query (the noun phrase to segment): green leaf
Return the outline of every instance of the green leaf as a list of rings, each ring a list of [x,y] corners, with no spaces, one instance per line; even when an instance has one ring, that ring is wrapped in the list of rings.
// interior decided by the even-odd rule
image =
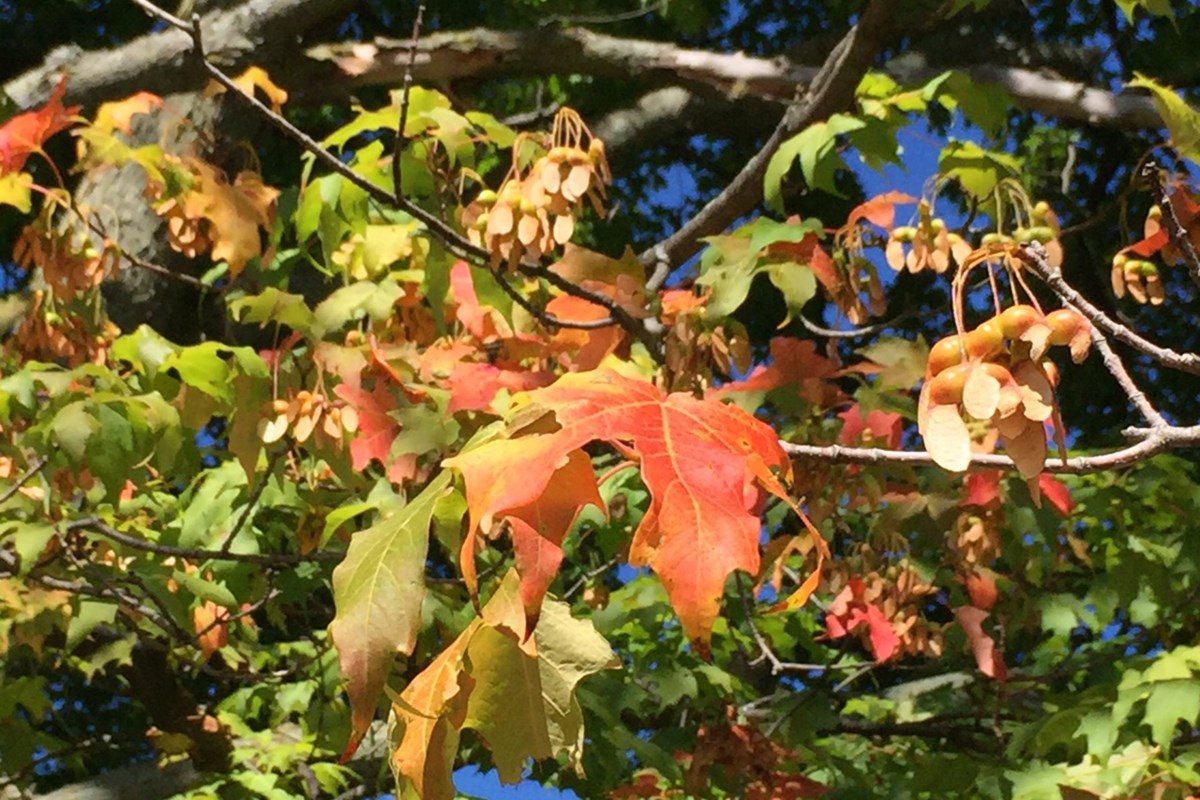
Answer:
[[[72,652],[98,625],[111,625],[115,620],[117,608],[114,604],[83,598],[78,601],[78,608],[72,614],[67,628],[66,641],[66,652]]]
[[[951,72],[943,84],[940,98],[944,103],[950,99],[957,105],[967,120],[977,126],[988,136],[994,138],[1000,134],[1007,122],[1009,111],[1015,104],[1008,90],[1000,84],[974,82],[967,74],[960,72]]]
[[[1174,92],[1140,73],[1135,73],[1135,79],[1126,84],[1131,87],[1144,88],[1150,91],[1155,105],[1170,135],[1172,145],[1185,157],[1195,163],[1200,164],[1200,114]]]
[[[1127,22],[1133,23],[1136,12],[1140,9],[1153,16],[1161,16],[1174,19],[1174,14],[1170,0],[1114,0],[1125,14]]]
[[[24,522],[15,520],[4,522],[0,527],[0,545],[11,545],[19,559],[17,577],[25,577],[37,562],[49,542],[57,534],[55,529],[51,524],[40,522]]]
[[[1200,681],[1189,679],[1160,682],[1155,684],[1145,706],[1144,721],[1151,729],[1153,741],[1163,747],[1168,753],[1178,721],[1183,720],[1190,729],[1200,715]]]
[[[402,508],[386,516],[373,526],[354,535],[344,558],[332,574],[336,614],[330,628],[350,697],[354,730],[360,737],[369,725],[396,653],[411,654],[420,628],[426,555],[431,521],[436,503],[450,485],[452,474],[448,469],[437,476],[419,495]]]
[[[228,609],[236,609],[240,605],[233,593],[222,584],[204,579],[200,575],[179,570],[173,570],[172,575],[173,579],[185,587],[200,600],[210,601]]]
[[[308,329],[313,320],[313,313],[306,304],[303,296],[284,292],[272,287],[267,287],[258,294],[236,300],[230,303],[230,309],[235,319],[244,323],[256,322],[265,327],[269,323],[276,323],[303,331]]]
[[[975,143],[952,140],[942,151],[939,157],[939,171],[948,177],[956,179],[967,193],[982,201],[989,200],[993,191],[1002,179],[1019,177],[1021,169],[1021,162],[1009,154],[985,150]]]
[[[788,316],[784,323],[790,322],[792,313],[797,312],[815,295],[817,286],[815,275],[808,266],[795,262],[771,263],[766,270],[771,281],[782,293],[788,308]]]
[[[76,401],[62,408],[54,417],[51,426],[56,442],[78,463],[85,455],[87,442],[100,428],[100,422],[87,411],[87,403],[83,401]]]
[[[0,176],[0,206],[6,205],[14,207],[24,215],[32,210],[31,187],[34,181],[31,174],[24,172],[11,172]]]
[[[546,599],[533,638],[533,651],[523,648],[509,632],[488,625],[480,629],[468,646],[471,674],[476,683],[469,700],[463,726],[477,730],[490,747],[502,783],[514,783],[521,779],[527,758],[548,759],[565,750],[568,763],[580,770],[583,744],[583,716],[574,692],[579,681],[591,673],[620,666],[608,643],[588,621],[572,619],[567,604]],[[489,603],[489,609],[511,602],[521,608],[512,572]]]
[[[760,253],[768,246],[778,243],[799,243],[811,234],[815,234],[819,237],[824,237],[824,227],[820,220],[813,218],[805,219],[799,222],[781,222],[765,217],[760,217],[736,230],[736,235],[743,236],[748,233],[750,237],[749,251]]]
[[[115,357],[143,370],[152,378],[156,375],[162,364],[168,357],[176,352],[179,348],[147,325],[142,323],[133,333],[119,337],[113,344],[112,352]]]
[[[379,283],[371,281],[361,281],[337,290],[319,304],[313,313],[311,331],[315,337],[321,338],[329,332],[341,330],[348,322],[365,316],[374,321],[384,320],[391,315],[395,302],[404,295],[404,290],[393,280],[387,279]]]
[[[194,548],[206,548],[221,545],[228,530],[235,522],[233,511],[234,504],[247,485],[247,477],[236,462],[227,461],[214,469],[207,470],[198,477],[196,483],[184,494],[181,504],[180,530],[178,544],[183,547]]]
[[[837,167],[845,166],[835,147],[838,136],[865,127],[866,123],[855,117],[843,114],[834,114],[826,121],[815,123],[783,143],[772,157],[764,175],[764,199],[768,207],[783,214],[782,181],[794,162],[799,160],[804,178],[810,189],[820,189],[835,193],[834,178]]]

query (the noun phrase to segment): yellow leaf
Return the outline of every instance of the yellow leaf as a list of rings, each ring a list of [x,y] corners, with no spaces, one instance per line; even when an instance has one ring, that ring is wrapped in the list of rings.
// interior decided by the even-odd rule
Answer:
[[[159,96],[145,91],[141,91],[123,100],[108,102],[101,105],[97,111],[93,127],[108,132],[118,130],[127,134],[131,133],[132,119],[136,115],[149,113],[155,109],[162,107],[164,100]]]
[[[250,96],[254,96],[256,88],[260,89],[267,98],[272,109],[278,113],[286,102],[288,98],[288,92],[273,82],[266,70],[256,66],[252,66],[232,80],[240,90]],[[225,88],[217,84],[211,84],[208,92],[210,96],[223,93]]]
[[[0,205],[11,205],[23,213],[29,213],[32,207],[30,189],[32,185],[32,177],[29,173],[21,172],[0,175]]]

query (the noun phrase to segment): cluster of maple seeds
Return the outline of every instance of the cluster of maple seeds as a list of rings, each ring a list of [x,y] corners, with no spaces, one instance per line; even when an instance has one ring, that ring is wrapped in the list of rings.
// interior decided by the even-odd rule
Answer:
[[[848,634],[855,635],[880,663],[896,657],[922,655],[936,658],[942,655],[944,643],[941,627],[930,624],[920,612],[925,598],[936,593],[938,589],[907,566],[890,566],[881,572],[873,571],[862,577],[834,574],[828,577],[829,590],[837,593],[826,614],[826,629],[829,636],[836,639]]]
[[[6,344],[12,351],[19,352],[26,358],[58,363],[73,367],[86,363],[104,363],[107,357],[108,348],[120,332],[110,321],[105,320],[99,331],[91,331],[83,315],[75,313],[60,315],[48,301],[46,292],[40,289],[32,292],[30,305],[21,324]]]
[[[1114,293],[1119,299],[1128,294],[1136,301],[1141,304],[1161,305],[1165,300],[1165,291],[1157,265],[1150,261],[1137,258],[1130,258],[1126,253],[1122,252],[1115,255],[1112,261],[1111,281]]]
[[[929,268],[938,273],[944,272],[951,265],[951,258],[961,265],[974,248],[958,234],[949,230],[943,219],[933,217],[928,203],[923,200],[918,205],[919,220],[917,226],[899,226],[892,229],[885,247],[885,260],[891,268],[898,271],[906,269],[912,274]]]
[[[1186,261],[1181,242],[1171,235],[1163,221],[1164,211],[1161,205],[1155,204],[1148,211],[1143,228],[1144,239],[1123,249],[1113,257],[1111,277],[1114,294],[1119,298],[1129,294],[1137,303],[1159,305],[1165,301],[1165,291],[1158,266],[1146,259],[1157,252],[1167,265],[1177,265]],[[1173,217],[1181,227],[1186,242],[1195,250],[1200,251],[1200,204],[1181,186],[1171,192],[1168,199]]]
[[[58,300],[70,300],[77,295],[98,287],[104,279],[115,274],[120,262],[120,251],[107,240],[99,251],[86,237],[81,246],[75,246],[71,241],[72,234],[68,231],[58,234],[51,234],[40,225],[30,225],[25,227],[14,246],[13,261],[28,271],[40,267],[43,280]]]
[[[972,434],[964,417],[995,428],[1023,478],[1034,478],[1041,472],[1046,453],[1044,425],[1056,412],[1053,390],[1059,376],[1053,362],[1043,357],[1050,345],[1067,345],[1076,364],[1086,358],[1091,342],[1090,324],[1073,309],[1059,309],[1044,316],[1032,306],[1016,304],[967,333],[942,339],[931,349],[919,404],[918,425],[932,459],[951,471],[965,471],[970,461]]]
[[[290,429],[296,443],[303,443],[315,434],[334,443],[341,442],[345,433],[357,431],[358,425],[358,415],[355,408],[340,401],[334,401],[322,394],[300,389],[287,399],[279,398],[270,403],[259,426],[259,436],[266,445],[280,440]]]
[[[916,274],[927,267],[938,273],[944,272],[953,261],[960,265],[965,263],[974,250],[969,242],[956,232],[949,230],[944,220],[933,216],[930,205],[924,200],[918,204],[918,224],[914,226],[900,226],[892,229],[885,247],[885,260],[896,271],[905,269]],[[1053,266],[1061,266],[1063,253],[1059,240],[1060,228],[1057,217],[1045,201],[1040,201],[1028,209],[1027,225],[1019,225],[1008,233],[1001,231],[990,232],[981,236],[980,245],[985,248],[1032,242],[1042,244],[1046,249],[1048,262]]]
[[[489,251],[492,269],[504,264],[508,270],[515,270],[524,260],[534,260],[571,240],[575,229],[575,217],[587,198],[599,216],[604,217],[605,185],[612,182],[602,140],[591,135],[576,113],[562,108],[556,116],[547,151],[523,174],[516,164],[524,140],[519,136],[513,147],[515,164],[498,191],[485,190],[462,210],[461,220],[470,241]]]
[[[957,518],[953,535],[953,548],[966,565],[989,564],[1001,555],[998,514],[992,509],[977,512],[964,512]]]

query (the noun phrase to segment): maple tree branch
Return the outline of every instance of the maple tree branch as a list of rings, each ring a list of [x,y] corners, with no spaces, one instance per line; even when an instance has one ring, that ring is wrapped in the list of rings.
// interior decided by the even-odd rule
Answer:
[[[702,248],[702,238],[720,233],[757,206],[761,199],[762,183],[769,161],[786,139],[852,102],[855,89],[882,45],[891,15],[892,3],[888,0],[870,0],[858,20],[831,53],[803,93],[797,88],[794,100],[767,141],[725,188],[673,234],[658,245],[672,264],[682,264]],[[657,258],[657,246],[640,254],[643,264],[653,263]]]
[[[412,29],[410,44],[409,60],[404,73],[403,85],[396,136],[393,148],[392,175],[393,179],[393,191],[398,197],[401,193],[402,177],[402,151],[407,141],[405,131],[409,109],[411,89],[413,82],[412,70],[415,63],[416,54],[425,10],[425,6],[423,2],[418,5]]]
[[[241,88],[221,69],[212,63],[206,54],[199,15],[194,15],[192,22],[185,30],[191,35],[194,56],[208,75],[244,102],[257,114],[268,121],[327,167],[348,180],[378,202],[402,210],[418,220],[454,255],[482,263],[487,263],[488,253],[458,234],[446,223],[400,194],[398,184],[391,192],[367,179],[281,115]],[[134,0],[140,7],[172,25],[183,22],[147,0]]]
[[[101,535],[112,541],[132,549],[164,556],[200,561],[213,560],[254,564],[266,567],[287,566],[316,561],[336,561],[344,557],[343,553],[332,551],[317,551],[310,554],[260,554],[225,552],[221,550],[211,550],[173,546],[146,541],[117,530],[96,517],[88,517],[66,523],[62,527],[62,531],[88,530]]]
[[[1117,450],[1090,456],[1077,456],[1063,460],[1056,457],[1047,458],[1042,471],[1059,474],[1083,474],[1106,471],[1133,465],[1167,450],[1200,446],[1200,425],[1188,426],[1167,426],[1128,429],[1125,434],[1140,440],[1133,444]],[[937,466],[926,451],[908,451],[850,447],[838,445],[821,446],[798,444],[780,440],[780,445],[789,456],[818,459],[833,463],[849,463],[875,465],[901,464],[911,466]],[[1016,466],[1008,456],[992,454],[973,454],[969,462],[971,467],[1012,469]]]
[[[1180,220],[1168,193],[1161,170],[1156,162],[1148,159],[1142,166],[1137,178],[1147,185],[1154,201],[1163,212],[1163,218],[1167,223],[1165,227],[1170,241],[1183,255],[1187,272],[1195,285],[1200,287],[1200,259],[1194,247],[1187,229]]]
[[[31,479],[43,468],[50,458],[48,455],[43,455],[34,460],[28,469],[18,477],[14,483],[0,496],[0,505],[2,505],[10,499]]]
[[[1088,301],[1064,280],[1060,270],[1049,264],[1044,249],[1036,243],[1030,243],[1017,251],[1020,258],[1060,299],[1064,304],[1075,309],[1106,334],[1136,350],[1166,367],[1191,374],[1200,375],[1200,354],[1182,353],[1153,344],[1114,320]]]
[[[547,327],[551,327],[587,330],[595,330],[613,326],[619,324],[610,316],[597,320],[582,321],[564,320],[536,306],[533,302],[526,298],[509,283],[506,275],[496,272],[491,273],[502,290],[507,295],[518,305]]]
[[[626,330],[645,346],[652,358],[661,364],[663,356],[661,344],[652,329],[636,318],[615,299],[570,282],[544,266],[523,266],[519,269],[524,274],[544,279],[551,285],[566,293],[607,309],[612,320]]]
[[[426,37],[420,45],[414,79],[428,84],[447,85],[459,80],[518,75],[529,76],[561,74],[566,63],[572,72],[603,78],[637,78],[655,87],[672,85],[679,90],[723,97],[727,117],[730,105],[744,109],[765,103],[784,105],[797,84],[811,82],[817,68],[780,53],[761,56],[687,48],[674,43],[617,37],[579,27],[557,28],[543,25],[534,30],[492,30],[481,28],[441,32]],[[884,64],[885,70],[900,82],[928,81],[949,70],[961,72],[977,83],[1002,86],[1019,106],[1052,117],[1124,129],[1157,128],[1163,124],[1150,98],[1129,92],[1117,93],[1058,76],[1034,63],[1022,67],[984,63],[950,63],[917,50],[917,57]],[[311,47],[306,54],[313,61],[333,64],[348,87],[397,84],[409,52],[407,40],[378,38],[369,43],[329,43]],[[666,108],[653,115],[656,121],[667,119]],[[941,23],[948,32],[956,24],[953,20]],[[929,41],[936,41],[934,30],[929,30]]]
[[[122,591],[106,582],[104,586],[96,586],[86,580],[68,580],[51,576],[32,573],[25,578],[48,589],[113,601],[134,614],[143,616],[166,634],[170,635],[177,626],[174,626],[155,611],[139,602],[137,598]],[[20,575],[19,560],[15,553],[0,549],[0,566],[4,571],[0,575],[7,577],[15,577]]]
[[[1092,328],[1092,342],[1100,354],[1104,366],[1116,381],[1131,403],[1152,428],[1168,426],[1167,422],[1152,404],[1131,376],[1121,359],[1098,329]]]
[[[991,734],[991,729],[983,726],[993,721],[990,717],[986,719],[976,712],[952,712],[917,721],[895,722],[873,722],[855,719],[839,719],[834,726],[818,731],[818,735],[855,734],[866,736],[910,736],[946,738],[972,733]],[[1016,715],[1005,713],[998,718],[1005,721],[1020,719]]]

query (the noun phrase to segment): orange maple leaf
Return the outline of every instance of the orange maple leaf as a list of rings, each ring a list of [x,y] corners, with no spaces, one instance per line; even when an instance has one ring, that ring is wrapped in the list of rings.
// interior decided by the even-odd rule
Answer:
[[[464,475],[472,532],[463,545],[462,569],[470,589],[477,591],[474,554],[478,533],[491,531],[494,521],[517,516],[529,521],[525,509],[541,501],[551,488],[555,505],[577,509],[596,500],[594,479],[555,480],[561,470],[574,470],[570,456],[592,441],[607,441],[639,461],[642,476],[653,500],[630,544],[630,564],[650,566],[661,578],[687,635],[703,647],[710,637],[728,575],[738,569],[758,574],[760,523],[758,513],[768,493],[788,499],[775,474],[790,477],[790,464],[772,429],[739,408],[681,393],[664,396],[654,385],[607,370],[566,375],[553,385],[522,395],[515,404],[527,424],[505,439],[489,442],[445,462]],[[534,619],[546,584],[546,561],[539,555],[534,569],[518,560],[527,619]]]
[[[61,102],[66,90],[66,76],[64,75],[46,103],[39,109],[15,115],[0,127],[0,175],[21,170],[30,154],[40,150],[45,141],[55,134],[70,127],[73,116],[79,112],[81,106],[64,107]]]
[[[767,391],[787,386],[798,386],[800,395],[805,401],[819,405],[832,405],[841,393],[830,379],[838,375],[837,366],[826,357],[818,353],[814,342],[786,337],[776,337],[770,341],[770,364],[757,366],[744,380],[730,382],[709,391],[707,397],[722,398],[734,392]]]
[[[848,216],[847,225],[853,225],[864,219],[882,228],[890,229],[894,226],[895,212],[895,205],[901,204],[906,205],[912,204],[917,202],[916,198],[899,191],[889,191],[876,196],[854,208]]]

